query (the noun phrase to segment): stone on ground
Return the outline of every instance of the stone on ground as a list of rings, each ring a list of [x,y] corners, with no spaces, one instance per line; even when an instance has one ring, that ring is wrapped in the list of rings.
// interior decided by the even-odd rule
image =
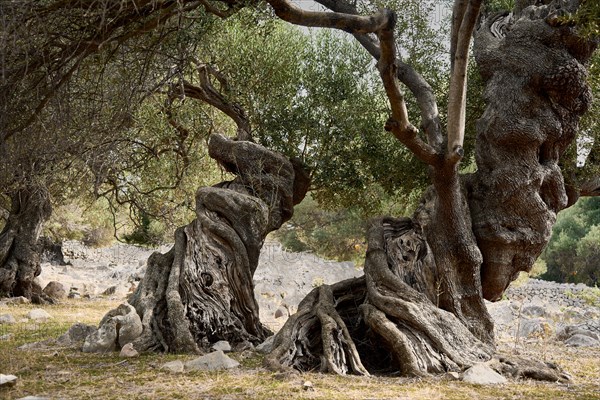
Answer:
[[[232,348],[229,342],[224,340],[220,340],[212,345],[211,349],[215,351],[222,351],[226,353],[227,352],[231,352]]]
[[[238,367],[240,364],[223,353],[223,351],[216,351],[203,356],[202,356],[191,361],[185,363],[185,371],[208,370],[208,371],[229,369]]]
[[[180,373],[184,372],[184,365],[182,361],[180,360],[176,360],[174,361],[168,362],[161,366],[161,369],[164,370],[174,373]]]
[[[30,303],[30,300],[22,296],[18,296],[20,297],[13,297],[6,300],[6,303],[9,304],[13,305],[28,304]]]
[[[132,342],[141,335],[143,329],[141,320],[134,307],[127,303],[123,303],[116,308],[108,312],[101,322],[98,331],[88,336],[85,341],[83,348],[83,352],[93,352],[104,353],[114,351],[121,348],[127,344]]]
[[[8,314],[2,314],[4,315],[0,315],[0,325],[3,324],[14,324],[17,322],[16,320],[12,315]]]
[[[80,323],[76,323],[64,334],[57,339],[57,345],[62,346],[77,346],[82,344],[88,336],[96,332],[97,328],[93,326]]]
[[[92,353],[104,353],[116,351],[117,347],[116,342],[117,339],[116,322],[111,318],[103,324],[101,326],[97,331],[89,335],[85,340],[83,347],[83,352]]]
[[[67,297],[67,293],[65,288],[63,284],[56,281],[52,281],[47,284],[43,290],[43,293],[55,300],[61,300]]]
[[[28,312],[27,316],[28,318],[34,321],[45,321],[52,318],[52,316],[42,309],[34,309]]]
[[[140,336],[143,330],[142,322],[134,307],[127,303],[123,303],[117,307],[117,309],[110,311],[105,318],[109,316],[108,320],[114,320],[119,328],[118,337],[119,347],[122,347],[126,344],[132,342]]]
[[[134,349],[133,344],[129,343],[122,347],[120,354],[120,357],[131,358],[138,357],[139,355],[138,351]]]
[[[502,384],[507,382],[506,378],[499,374],[491,368],[485,363],[476,363],[470,368],[466,370],[463,374],[463,381],[468,383],[482,385],[498,384]]]
[[[589,336],[581,334],[575,334],[564,342],[567,346],[578,347],[593,347],[600,346],[600,341],[597,340]]]
[[[17,381],[17,377],[13,375],[8,375],[0,374],[0,387],[11,387],[15,385]]]

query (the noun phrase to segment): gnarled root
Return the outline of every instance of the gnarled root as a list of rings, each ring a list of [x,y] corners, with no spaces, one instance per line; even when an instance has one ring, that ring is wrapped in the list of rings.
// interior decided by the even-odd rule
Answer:
[[[319,370],[323,372],[332,372],[343,375],[349,372],[361,375],[368,375],[367,369],[363,365],[354,341],[351,335],[360,323],[357,305],[361,304],[364,300],[366,292],[363,277],[340,282],[331,286],[327,285],[320,286],[309,293],[300,304],[297,312],[288,319],[283,327],[275,337],[272,350],[265,359],[265,364],[268,368],[276,370],[286,369],[291,367],[300,371]]]
[[[491,363],[492,368],[503,375],[518,379],[529,379],[542,381],[559,382],[568,382],[571,380],[569,375],[554,363],[540,361],[514,356],[501,355]]]
[[[477,362],[486,361],[492,357],[494,349],[476,338],[453,314],[439,308],[425,295],[415,290],[394,273],[386,249],[387,245],[382,220],[369,234],[369,246],[365,267],[365,277],[314,289],[299,305],[298,312],[289,319],[275,338],[273,351],[266,357],[266,365],[270,368],[282,368],[291,367],[301,370],[319,369],[340,374],[352,373],[365,375],[369,372],[418,376],[454,370],[459,371]],[[414,262],[422,261],[412,253]]]

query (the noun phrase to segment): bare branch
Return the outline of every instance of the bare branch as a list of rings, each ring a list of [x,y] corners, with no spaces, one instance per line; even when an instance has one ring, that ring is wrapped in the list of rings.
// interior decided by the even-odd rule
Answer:
[[[252,141],[250,122],[244,110],[238,105],[227,100],[213,85],[210,80],[210,76],[215,77],[220,82],[222,86],[226,85],[225,77],[215,69],[207,65],[203,64],[198,67],[200,79],[200,86],[193,85],[185,80],[182,85],[183,95],[203,101],[220,110],[232,119],[237,124],[237,134],[238,140]]]
[[[468,61],[468,54],[475,25],[478,17],[482,0],[470,0],[466,9],[461,5],[462,1],[456,1],[455,6],[455,14],[453,17],[453,42],[455,42],[454,48],[452,73],[450,82],[448,112],[448,143],[447,152],[449,162],[456,163],[462,158],[465,126],[466,112],[467,73]],[[461,19],[460,25],[459,31],[455,33],[455,26],[458,26],[458,19]],[[459,12],[465,10],[461,18]]]
[[[380,57],[378,63],[378,67],[387,96],[389,100],[392,111],[392,115],[386,124],[385,129],[391,132],[421,160],[430,165],[434,165],[438,159],[436,151],[430,146],[422,141],[418,136],[418,130],[410,123],[403,95],[401,92],[396,79],[396,56],[394,36],[395,16],[391,11],[386,11],[390,14],[388,27],[379,31],[378,35],[380,42]]]
[[[285,0],[268,0],[268,2],[273,8],[277,16],[282,19],[293,24],[311,27],[333,28],[342,30],[351,33],[374,33],[387,25],[389,15],[383,11],[383,10],[370,16],[362,16],[345,13],[308,11],[300,8]]]
[[[451,32],[450,45],[450,52],[451,70],[455,69],[454,68],[454,60],[456,52],[458,41],[459,32],[461,27],[466,10],[468,0],[455,0],[453,7],[452,18]]]
[[[421,127],[424,131],[427,137],[428,144],[434,149],[439,152],[443,141],[436,97],[433,90],[427,81],[411,66],[403,62],[397,54],[396,59],[396,76],[413,94],[417,101],[421,115]],[[342,0],[315,0],[320,4],[336,12],[340,12],[355,15],[359,13],[355,5]],[[378,61],[380,57],[380,52],[379,45],[371,35],[356,33],[353,35],[360,44]]]

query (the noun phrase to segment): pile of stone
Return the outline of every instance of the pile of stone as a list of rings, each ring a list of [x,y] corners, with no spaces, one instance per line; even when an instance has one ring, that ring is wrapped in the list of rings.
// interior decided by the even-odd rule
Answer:
[[[529,303],[535,303],[540,301],[562,307],[586,307],[586,303],[581,294],[591,288],[583,284],[579,284],[565,283],[565,284],[535,279],[528,279],[526,283],[522,285],[509,287],[505,294],[508,299],[523,300]]]
[[[506,292],[504,300],[494,303],[488,303],[488,309],[495,323],[495,329],[496,337],[501,340],[558,340],[568,346],[600,346],[600,309],[596,303],[588,301],[594,296],[594,289],[581,284],[563,284],[533,279],[529,279],[526,283],[515,287],[510,287]]]

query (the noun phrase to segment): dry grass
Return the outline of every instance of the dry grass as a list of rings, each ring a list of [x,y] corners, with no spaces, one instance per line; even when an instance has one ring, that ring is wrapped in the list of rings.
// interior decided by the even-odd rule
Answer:
[[[161,364],[178,358],[186,360],[194,357],[183,355],[144,355],[135,359],[122,360],[116,355],[89,355],[70,349],[34,350],[17,350],[18,345],[58,336],[63,333],[75,322],[96,324],[107,311],[119,303],[103,300],[72,300],[59,305],[45,308],[55,319],[45,323],[36,324],[21,322],[14,325],[0,325],[0,336],[10,334],[11,339],[0,341],[0,373],[18,375],[19,381],[14,388],[0,389],[0,398],[15,399],[29,395],[45,396],[54,399],[298,399],[476,399],[600,399],[600,349],[580,349],[557,347],[551,343],[528,344],[520,350],[522,354],[538,358],[552,359],[569,371],[573,377],[573,383],[568,385],[522,381],[515,381],[505,385],[481,387],[437,378],[417,379],[348,376],[344,377],[311,373],[286,375],[269,372],[261,368],[261,357],[253,352],[232,355],[242,363],[242,368],[227,372],[199,372],[183,374],[173,374],[160,370]],[[0,307],[0,314],[10,313],[19,321],[35,306],[28,305]],[[307,380],[312,382],[314,390],[304,391],[302,385]]]

